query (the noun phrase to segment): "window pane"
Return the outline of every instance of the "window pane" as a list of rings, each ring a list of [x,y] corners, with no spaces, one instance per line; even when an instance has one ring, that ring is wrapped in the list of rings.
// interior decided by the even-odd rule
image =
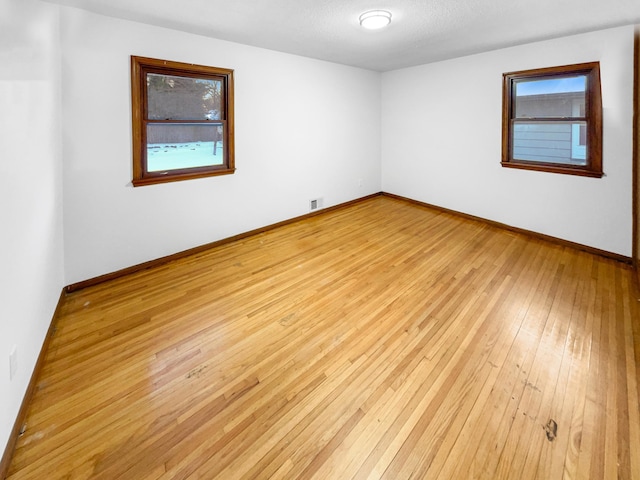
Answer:
[[[175,76],[148,73],[147,78],[147,118],[153,120],[220,120],[223,114],[221,105],[222,81],[218,80]]]
[[[583,117],[585,113],[586,83],[586,75],[555,78],[541,80],[521,80],[515,82],[515,118],[534,118]]]
[[[218,123],[204,124],[163,124],[147,124],[147,171],[152,172],[220,165],[224,164],[223,125]]]
[[[586,145],[580,145],[582,128],[586,129],[586,122],[568,122],[558,121],[556,122],[515,122],[513,126],[513,137],[512,141],[513,149],[513,158],[517,160],[534,161],[548,163],[555,163],[571,165],[586,165]]]

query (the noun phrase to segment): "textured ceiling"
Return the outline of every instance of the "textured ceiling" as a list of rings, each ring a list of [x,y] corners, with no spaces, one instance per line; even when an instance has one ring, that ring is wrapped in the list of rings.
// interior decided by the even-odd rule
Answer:
[[[47,0],[53,3],[76,7],[106,15],[195,33],[221,39],[379,71],[387,71],[529,42],[628,24],[640,23],[640,0],[294,0]],[[392,24],[383,30],[367,31],[358,25],[359,14],[372,9],[385,9],[393,14]]]

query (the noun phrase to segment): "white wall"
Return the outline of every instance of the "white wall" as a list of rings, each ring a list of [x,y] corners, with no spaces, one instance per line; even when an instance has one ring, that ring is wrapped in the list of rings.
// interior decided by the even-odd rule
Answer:
[[[633,27],[629,26],[516,47],[385,73],[382,78],[382,186],[384,191],[627,256],[631,256],[631,229],[633,41]],[[502,73],[506,72],[600,60],[603,107],[604,136],[603,165],[606,176],[601,179],[501,168]]]
[[[20,406],[63,285],[62,208],[62,171],[60,145],[59,49],[57,8],[31,0],[0,0],[0,262],[0,452],[4,450]],[[18,371],[13,380],[9,380],[9,353],[13,345],[17,345]]]
[[[380,73],[373,72],[96,15],[72,8],[61,8],[63,65],[62,78],[64,154],[66,282],[70,284],[310,212],[308,200],[322,196],[327,207],[380,191]],[[131,187],[130,54],[235,69],[236,174],[137,188]]]

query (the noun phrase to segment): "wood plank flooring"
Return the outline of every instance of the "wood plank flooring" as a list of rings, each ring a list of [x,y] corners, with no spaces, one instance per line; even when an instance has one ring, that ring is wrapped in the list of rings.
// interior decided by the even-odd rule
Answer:
[[[27,479],[467,479],[640,479],[640,311],[630,266],[388,197],[377,197],[66,296],[24,431],[8,470],[10,480]]]

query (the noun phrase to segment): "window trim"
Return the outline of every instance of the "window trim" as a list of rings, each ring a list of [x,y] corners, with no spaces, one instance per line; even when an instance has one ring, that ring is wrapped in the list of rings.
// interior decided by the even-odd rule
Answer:
[[[503,108],[502,131],[502,158],[501,165],[504,167],[555,173],[585,176],[599,178],[604,175],[602,167],[602,107],[599,62],[586,63],[503,73]],[[585,118],[587,125],[587,146],[586,165],[570,165],[547,162],[520,160],[512,158],[512,133],[514,122],[515,103],[513,94],[515,80],[538,80],[579,74],[587,75],[587,87],[585,91]],[[562,122],[567,119],[557,119]]]
[[[133,153],[133,160],[132,183],[134,187],[229,174],[235,173],[234,112],[234,105],[233,70],[224,68],[214,67],[136,56],[131,56],[132,145]],[[225,127],[223,141],[225,162],[221,165],[189,168],[155,172],[147,172],[146,117],[147,108],[146,79],[147,73],[203,78],[222,79],[224,92],[222,101],[224,108],[225,118],[221,119]],[[207,123],[204,121],[189,122],[192,123]]]

